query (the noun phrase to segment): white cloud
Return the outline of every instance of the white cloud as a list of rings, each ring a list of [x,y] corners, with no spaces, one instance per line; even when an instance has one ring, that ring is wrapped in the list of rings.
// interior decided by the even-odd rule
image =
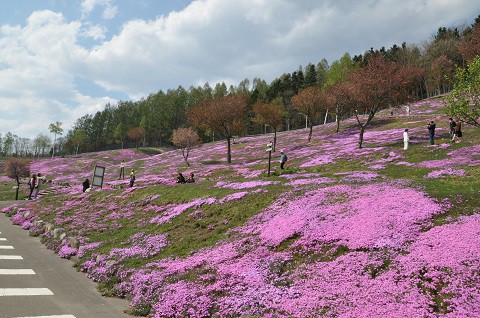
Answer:
[[[244,78],[261,77],[270,80],[284,72],[296,70],[300,64],[315,63],[325,57],[330,61],[340,58],[343,53],[360,54],[371,47],[378,48],[395,44],[418,42],[427,38],[440,26],[449,26],[462,19],[472,22],[475,15],[475,5],[468,0],[445,1],[441,0],[420,3],[415,0],[398,1],[394,0],[373,1],[263,0],[203,0],[193,2],[182,11],[159,17],[152,21],[138,20],[128,21],[116,36],[89,52],[85,76],[95,78],[105,89],[125,91],[131,96],[146,94],[162,89],[174,88],[178,85],[188,86],[202,79],[209,81],[229,78],[238,81]]]
[[[86,24],[86,27],[83,33],[84,36],[91,38],[95,40],[101,40],[105,39],[107,30],[106,26],[102,25],[98,25]]]
[[[118,7],[115,5],[113,0],[84,0],[81,4],[82,14],[82,18],[86,19],[90,13],[94,11],[96,7],[102,7],[103,9],[102,17],[107,20],[113,19],[116,15],[118,12]]]
[[[77,22],[66,22],[63,15],[49,11],[39,11],[33,13],[28,19],[25,27],[15,26],[1,26],[0,31],[0,65],[4,65],[0,71],[0,102],[1,132],[9,131],[23,137],[33,137],[42,132],[48,132],[48,124],[55,121],[60,121],[70,124],[86,113],[98,111],[108,102],[117,102],[111,98],[92,98],[83,93],[78,92],[74,84],[75,70],[82,67],[82,57],[87,56],[87,51],[77,44],[77,38],[81,31],[81,24]]]
[[[90,50],[82,46],[77,42],[88,37],[98,40],[105,40],[106,29],[102,25],[83,21],[66,21],[62,14],[49,11],[33,12],[23,26],[0,25],[0,132],[12,131],[20,136],[32,137],[41,132],[47,132],[48,124],[57,120],[65,122],[64,129],[84,114],[98,112],[107,102],[116,103],[111,97],[94,98],[90,92],[80,90],[75,84],[75,77],[81,77],[105,89],[124,93],[135,99],[160,90],[172,89],[178,86],[202,85],[207,81],[213,86],[219,81],[236,84],[245,78],[259,77],[269,81],[285,72],[290,72],[309,62],[315,63],[326,57],[330,62],[341,57],[345,51],[357,55],[372,47],[377,48],[395,44],[418,42],[427,38],[441,26],[450,26],[463,22],[471,23],[478,13],[477,6],[469,0],[434,0],[421,2],[414,0],[375,0],[364,1],[329,0],[196,0],[181,11],[162,15],[153,20],[126,20],[118,33]],[[117,10],[112,0],[83,0],[82,13],[86,16],[98,8],[102,9],[105,17],[112,17]]]

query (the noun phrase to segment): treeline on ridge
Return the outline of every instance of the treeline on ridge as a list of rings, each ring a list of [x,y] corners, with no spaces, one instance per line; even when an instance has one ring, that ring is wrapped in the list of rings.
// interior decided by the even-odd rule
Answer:
[[[65,136],[58,139],[56,147],[63,154],[140,146],[155,147],[171,145],[173,132],[180,128],[194,126],[203,142],[226,138],[230,139],[233,135],[256,134],[283,129],[288,130],[309,127],[324,121],[336,121],[359,113],[372,114],[371,98],[359,90],[361,78],[354,75],[368,66],[373,57],[400,68],[402,75],[398,80],[408,80],[408,86],[404,85],[401,90],[386,92],[381,96],[383,100],[376,106],[375,113],[379,108],[391,107],[410,100],[416,100],[449,92],[453,87],[453,76],[457,68],[463,67],[480,53],[480,15],[471,26],[460,28],[440,27],[433,38],[421,44],[402,44],[376,50],[372,48],[363,54],[351,57],[347,52],[338,60],[330,64],[324,59],[315,65],[311,63],[291,73],[285,73],[268,84],[264,79],[243,80],[236,86],[227,87],[226,83],[219,83],[212,87],[207,83],[203,86],[171,89],[154,93],[138,101],[120,101],[115,105],[107,104],[102,111],[79,118]],[[245,118],[238,117],[230,129],[216,129],[213,124],[207,126],[200,107],[211,117],[228,117],[228,107],[222,109],[221,114],[206,111],[209,105],[225,103],[225,97],[230,96],[241,96]],[[9,146],[0,140],[0,150],[5,154],[16,154],[11,143],[27,144],[25,139],[8,133]],[[45,153],[45,145],[40,152]],[[225,123],[215,123],[221,126]]]

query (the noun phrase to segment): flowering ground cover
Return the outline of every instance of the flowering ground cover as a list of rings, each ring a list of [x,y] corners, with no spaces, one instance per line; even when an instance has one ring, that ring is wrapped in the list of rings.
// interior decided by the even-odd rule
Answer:
[[[12,216],[12,222],[37,235],[61,257],[73,259],[77,268],[97,283],[101,292],[108,296],[127,297],[131,302],[130,314],[154,317],[480,317],[480,181],[480,132],[466,126],[463,141],[453,144],[448,141],[448,123],[440,100],[426,100],[410,105],[410,117],[401,110],[392,116],[382,111],[365,135],[364,149],[356,149],[358,130],[353,119],[342,122],[343,132],[334,135],[335,124],[316,126],[311,144],[307,140],[307,130],[279,132],[277,150],[283,149],[289,158],[285,171],[279,171],[279,154],[274,152],[271,177],[266,176],[267,156],[265,149],[272,135],[236,137],[232,149],[233,164],[225,163],[225,141],[202,145],[190,153],[190,167],[185,167],[179,150],[150,155],[129,150],[82,155],[77,158],[48,159],[34,162],[31,169],[46,174],[54,183],[49,186],[53,192],[37,200],[2,210]],[[94,164],[107,166],[105,188],[81,193],[80,181],[91,175]],[[122,159],[137,172],[136,187],[124,188],[126,181],[117,179],[118,166]],[[437,121],[438,133],[434,147],[429,145],[426,123],[433,119]],[[197,182],[193,184],[175,184],[176,172],[195,173]],[[409,127],[411,145],[409,151],[403,151],[403,131]]]

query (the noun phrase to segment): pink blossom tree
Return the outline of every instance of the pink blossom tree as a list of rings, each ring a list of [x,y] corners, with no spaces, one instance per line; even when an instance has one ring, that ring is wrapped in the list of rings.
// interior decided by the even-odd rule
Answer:
[[[201,140],[198,135],[196,131],[191,128],[181,128],[174,131],[172,138],[173,144],[181,150],[185,162],[189,167],[188,157],[191,149],[201,144]]]

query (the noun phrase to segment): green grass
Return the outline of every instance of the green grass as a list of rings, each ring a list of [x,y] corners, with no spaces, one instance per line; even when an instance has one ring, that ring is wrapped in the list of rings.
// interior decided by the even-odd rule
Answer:
[[[163,153],[163,152],[167,150],[165,150],[157,148],[139,148],[137,152],[142,153],[148,155],[155,155]]]
[[[261,193],[251,193],[238,200],[221,204],[217,203],[191,208],[164,224],[149,224],[149,220],[159,214],[155,212],[147,212],[144,208],[146,204],[157,206],[187,203],[199,198],[215,198],[220,199],[230,194],[245,190],[236,190],[214,187],[218,180],[233,182],[246,181],[242,177],[234,174],[234,170],[217,157],[200,162],[205,165],[220,165],[205,181],[191,185],[169,186],[154,186],[146,188],[139,188],[129,194],[123,195],[123,190],[116,190],[105,192],[93,192],[89,198],[90,205],[99,204],[106,206],[113,201],[121,205],[130,204],[135,215],[132,220],[126,219],[117,220],[121,228],[110,228],[106,230],[88,230],[82,235],[90,238],[92,242],[99,241],[105,242],[96,252],[106,254],[114,247],[127,247],[130,237],[139,232],[150,234],[166,233],[169,244],[158,254],[149,258],[129,258],[122,263],[127,268],[139,268],[152,261],[169,257],[185,257],[200,249],[215,246],[219,241],[234,239],[239,235],[234,231],[276,201],[286,191],[292,191],[291,196],[302,196],[307,191],[324,186],[307,185],[296,188],[284,186],[289,181],[280,175],[303,173],[314,173],[324,177],[328,177],[343,183],[341,174],[353,171],[371,171],[369,165],[374,161],[387,158],[389,152],[402,153],[405,157],[386,164],[386,169],[375,170],[381,177],[375,182],[406,180],[410,182],[409,186],[424,190],[428,195],[440,202],[449,202],[450,207],[446,206],[445,211],[433,217],[432,224],[422,230],[426,231],[432,227],[455,222],[459,217],[479,212],[480,192],[480,167],[455,166],[466,171],[466,175],[461,177],[448,176],[436,179],[424,178],[428,173],[436,169],[394,164],[399,161],[415,164],[425,161],[451,159],[449,152],[480,143],[480,131],[468,128],[461,144],[452,144],[447,148],[427,147],[423,144],[412,144],[407,152],[402,151],[403,142],[393,141],[387,145],[368,141],[368,147],[382,146],[387,149],[364,158],[348,157],[335,159],[335,162],[316,167],[299,168],[296,159],[282,171],[278,169],[278,162],[273,162],[271,177],[267,177],[264,169],[266,158],[246,158],[246,162],[260,162],[251,168],[264,171],[260,176],[260,180],[278,181],[278,183],[266,186]],[[346,246],[333,244],[322,246],[314,252],[297,251],[292,247],[300,236],[294,235],[275,247],[270,247],[276,251],[292,251],[293,259],[272,266],[271,270],[280,274],[290,272],[304,265],[319,262],[330,262],[353,251]],[[380,130],[406,127],[403,122],[417,120],[411,117],[383,118],[375,121],[367,130]],[[369,251],[365,251],[385,256],[378,265],[370,265],[365,268],[365,273],[374,279],[391,267],[390,255],[382,251]],[[445,312],[449,296],[440,293],[433,296],[435,305],[434,312],[441,313]],[[39,204],[44,207],[61,205],[62,198],[51,195],[42,199]],[[13,184],[0,185],[0,200],[5,197],[14,198]],[[107,295],[111,294],[116,281],[100,284],[101,291]],[[202,272],[195,269],[185,274],[184,279],[193,281]],[[349,200],[348,195],[326,198],[330,204]],[[144,148],[137,150],[152,156],[162,150]],[[76,208],[63,211],[65,216],[75,217]],[[151,308],[137,308],[132,311],[139,314],[146,314]],[[133,169],[141,171],[145,161],[139,159]],[[41,218],[48,222],[54,219],[55,215],[46,213]],[[235,144],[236,149],[244,148],[246,144]],[[154,201],[147,202],[153,195],[160,195]],[[355,125],[347,126],[342,124],[342,129],[352,129]],[[298,139],[298,144],[303,145],[306,141]],[[279,283],[288,286],[287,280]],[[440,139],[440,145],[448,142]],[[68,222],[64,226],[68,228]],[[400,253],[405,251],[394,251]]]

